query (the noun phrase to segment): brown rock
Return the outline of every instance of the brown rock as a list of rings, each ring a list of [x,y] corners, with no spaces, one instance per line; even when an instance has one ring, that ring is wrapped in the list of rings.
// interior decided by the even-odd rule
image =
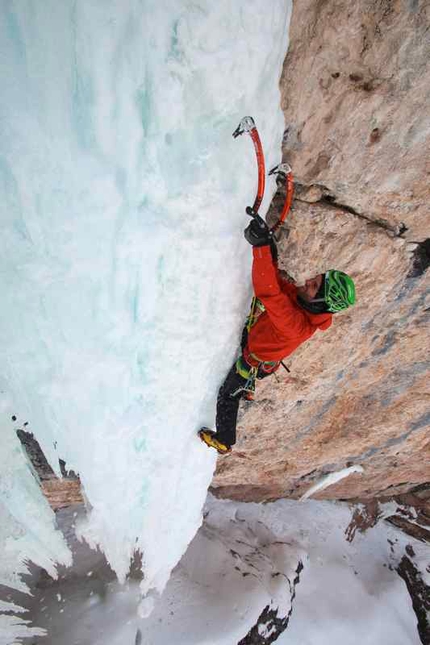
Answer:
[[[362,533],[374,526],[382,518],[416,540],[430,544],[430,485],[415,488],[413,493],[384,498],[368,500],[350,500],[354,510],[351,520],[345,532],[347,541],[352,542],[357,531]],[[390,502],[390,508],[394,505],[396,510],[388,516],[381,505],[386,502]]]
[[[417,627],[421,642],[425,645],[430,643],[430,622],[429,618],[430,610],[430,587],[426,583],[413,558],[413,550],[406,548],[407,555],[404,555],[400,563],[397,568],[397,572],[404,581],[411,597],[412,605],[417,618]]]
[[[429,315],[430,215],[429,163],[430,6],[422,0],[414,3],[332,0],[323,3],[305,0],[294,4],[288,51],[281,80],[282,104],[285,113],[284,160],[292,165],[298,186],[297,197],[279,238],[280,266],[297,282],[333,267],[350,273],[356,281],[358,302],[350,311],[336,316],[331,330],[318,334],[286,360],[292,374],[281,373],[258,384],[256,403],[242,405],[237,451],[220,461],[212,488],[217,495],[255,501],[289,497],[298,498],[324,475],[360,463],[365,473],[355,473],[318,493],[316,498],[364,498],[401,493],[430,480]],[[274,200],[273,210],[283,201],[279,193]]]
[[[52,477],[54,478],[41,480],[41,487],[49,503],[53,510],[57,510],[61,508],[76,504],[83,504],[84,502],[81,490],[80,480],[76,478],[60,478]]]
[[[84,503],[80,480],[72,471],[67,471],[66,466],[64,461],[60,460],[60,466],[63,477],[61,478],[56,477],[43,452],[38,442],[32,433],[20,429],[16,433],[23,446],[32,465],[42,490],[46,497],[50,505],[54,511],[70,505]]]
[[[284,159],[292,164],[297,181],[307,186],[317,183],[328,188],[339,203],[346,204],[373,220],[386,219],[392,224],[407,223],[411,239],[421,239],[428,234],[429,168],[430,159],[428,153],[430,133],[429,98],[430,69],[429,4],[424,0],[411,3],[365,0],[355,3],[337,0],[321,3],[314,0],[304,0],[295,4],[290,31],[290,44],[281,81],[282,104],[285,114]]]

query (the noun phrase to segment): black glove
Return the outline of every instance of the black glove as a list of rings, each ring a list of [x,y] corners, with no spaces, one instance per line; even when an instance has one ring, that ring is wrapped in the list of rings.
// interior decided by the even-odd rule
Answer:
[[[272,239],[272,233],[266,223],[259,215],[255,215],[250,223],[244,231],[244,235],[246,240],[253,246],[258,247],[269,245]]]

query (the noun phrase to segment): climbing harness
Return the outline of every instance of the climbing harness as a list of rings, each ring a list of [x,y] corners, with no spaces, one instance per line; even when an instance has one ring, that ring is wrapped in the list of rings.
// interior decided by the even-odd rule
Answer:
[[[255,354],[251,353],[246,346],[243,350],[242,355],[236,360],[236,372],[246,380],[245,384],[241,386],[231,394],[233,398],[243,391],[246,399],[252,401],[254,397],[256,380],[264,378],[275,372],[279,367],[281,361],[261,361]]]
[[[242,354],[244,359],[248,365],[257,369],[257,378],[263,378],[268,375],[273,373],[279,368],[280,362],[279,360],[271,361],[264,361],[260,359],[254,354],[246,347]]]

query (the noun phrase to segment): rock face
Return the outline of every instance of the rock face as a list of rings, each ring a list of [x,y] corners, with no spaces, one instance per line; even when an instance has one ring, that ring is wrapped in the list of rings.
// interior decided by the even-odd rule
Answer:
[[[428,617],[430,610],[430,589],[425,583],[413,560],[414,554],[413,548],[410,544],[407,548],[407,554],[402,559],[397,569],[400,576],[404,581],[410,594],[414,610],[417,617],[417,627],[421,642],[425,645],[430,642],[430,622]]]
[[[58,478],[49,464],[39,445],[33,434],[22,429],[18,429],[17,435],[26,451],[28,457],[33,467],[33,471],[37,477],[43,492],[53,510],[57,511],[62,508],[77,504],[81,504],[84,502],[79,478],[71,471],[66,471],[66,466],[64,461],[60,460],[60,466],[63,477]]]
[[[282,105],[286,122],[283,157],[293,168],[297,188],[292,211],[279,234],[280,266],[297,282],[333,267],[348,272],[356,280],[358,303],[346,313],[336,315],[331,330],[319,333],[286,360],[292,374],[281,373],[258,384],[256,403],[242,403],[236,450],[229,457],[220,459],[213,485],[214,494],[244,500],[260,501],[282,497],[299,497],[323,476],[358,463],[364,469],[315,494],[319,498],[368,498],[405,493],[412,488],[430,481],[430,390],[429,386],[430,252],[430,6],[427,0],[391,1],[302,0],[294,4],[288,51],[281,80]],[[275,216],[281,194],[275,198],[268,219]]]
[[[250,630],[246,636],[239,641],[238,645],[270,645],[275,642],[282,633],[287,629],[293,609],[293,603],[296,593],[296,587],[300,580],[300,574],[303,569],[303,563],[299,561],[293,582],[289,582],[291,594],[291,606],[286,616],[280,616],[278,608],[274,608],[268,605],[262,611],[256,623]]]

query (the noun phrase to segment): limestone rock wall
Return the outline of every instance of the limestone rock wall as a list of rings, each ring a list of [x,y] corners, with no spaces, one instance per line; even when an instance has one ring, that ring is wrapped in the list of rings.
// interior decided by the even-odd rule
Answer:
[[[231,456],[220,458],[213,486],[215,494],[251,501],[300,496],[324,475],[359,463],[365,472],[353,474],[315,495],[321,498],[362,498],[403,493],[430,480],[430,382],[429,378],[430,254],[430,4],[425,0],[358,0],[301,0],[294,3],[289,47],[281,80],[282,104],[285,115],[283,158],[292,165],[297,184],[293,209],[279,234],[280,265],[297,282],[330,268],[343,269],[356,279],[358,302],[349,312],[336,315],[332,329],[316,335],[286,360],[292,374],[282,373],[258,384],[256,403],[242,403],[238,446]],[[268,218],[274,218],[282,196],[276,195]]]

